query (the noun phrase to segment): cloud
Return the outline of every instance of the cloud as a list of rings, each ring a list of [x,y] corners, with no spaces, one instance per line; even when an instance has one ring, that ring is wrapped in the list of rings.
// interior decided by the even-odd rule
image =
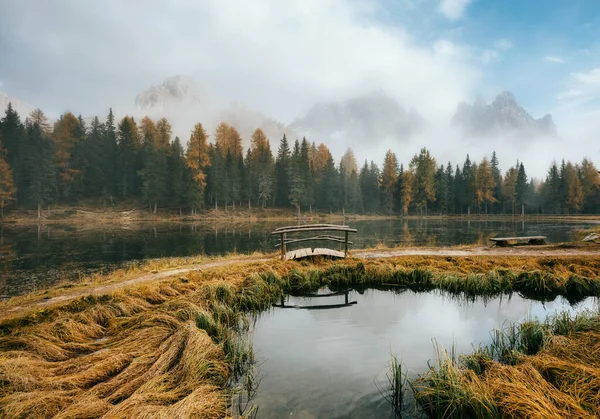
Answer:
[[[478,68],[472,65],[467,49],[443,39],[428,43],[412,38],[403,27],[386,24],[378,20],[379,5],[368,0],[258,0],[250,3],[231,0],[182,1],[174,2],[137,0],[120,3],[87,4],[65,0],[52,3],[38,2],[35,10],[16,1],[5,6],[0,21],[0,56],[11,55],[11,60],[0,60],[0,73],[9,78],[17,96],[24,92],[29,103],[61,111],[68,109],[86,114],[105,113],[109,106],[125,108],[132,103],[136,94],[151,84],[160,84],[164,78],[177,74],[189,75],[224,103],[240,100],[287,124],[317,101],[341,99],[380,88],[393,95],[402,103],[429,113],[451,112],[458,101],[471,96],[480,76]],[[28,65],[43,62],[44,66]]]
[[[481,62],[486,65],[492,63],[492,62],[500,60],[502,56],[498,51],[494,50],[491,50],[487,49],[489,50],[484,50],[480,57]]]
[[[596,68],[586,73],[571,73],[571,77],[576,81],[582,84],[592,86],[596,86],[600,87],[600,68]]]
[[[545,61],[553,63],[557,63],[561,64],[566,62],[565,61],[563,58],[556,56],[545,56],[544,59]]]
[[[569,89],[569,90],[562,92],[561,92],[556,95],[556,99],[560,101],[569,100],[583,96],[583,92],[579,90],[575,89]]]
[[[511,41],[506,39],[498,39],[493,44],[495,48],[500,50],[503,51],[507,51],[511,49],[513,45]]]
[[[439,10],[449,19],[454,20],[460,19],[463,15],[467,7],[471,2],[471,0],[440,0],[439,6]]]

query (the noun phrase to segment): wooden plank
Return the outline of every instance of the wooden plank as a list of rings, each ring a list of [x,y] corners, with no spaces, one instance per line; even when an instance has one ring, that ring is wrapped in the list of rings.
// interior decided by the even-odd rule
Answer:
[[[278,231],[274,231],[270,234],[275,235],[280,234],[285,232],[286,233],[304,232],[309,231],[341,231],[348,232],[357,233],[357,230],[350,228],[346,226],[330,226],[326,227],[315,227],[308,229],[309,228],[303,229],[298,229],[292,228]]]
[[[345,240],[342,239],[338,237],[330,236],[317,236],[315,237],[304,238],[298,239],[290,239],[285,241],[285,245],[290,244],[309,241],[331,241],[339,243],[345,243]],[[280,239],[278,244],[274,246],[277,247],[281,245],[281,239]],[[349,244],[353,244],[353,242],[346,242]]]
[[[326,248],[301,248],[303,249],[292,250],[286,253],[284,260],[295,260],[315,256],[326,256],[340,258],[346,258],[343,252],[338,251]]]
[[[309,229],[315,227],[349,227],[345,225],[325,224],[310,224],[308,225],[296,225],[280,227],[275,229],[274,231],[279,231],[288,229],[292,228],[303,229]]]

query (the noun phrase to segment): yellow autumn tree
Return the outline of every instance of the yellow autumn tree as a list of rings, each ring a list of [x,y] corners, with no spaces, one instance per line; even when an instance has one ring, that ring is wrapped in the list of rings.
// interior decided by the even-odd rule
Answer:
[[[12,171],[7,162],[6,157],[6,153],[2,145],[2,140],[0,136],[0,217],[4,219],[4,209],[7,204],[14,201],[16,190]]]
[[[381,183],[384,195],[384,204],[389,214],[392,213],[394,202],[394,197],[398,173],[398,161],[396,155],[389,149],[385,156],[382,174],[382,179]]]
[[[496,185],[489,161],[484,157],[481,163],[477,167],[475,171],[475,200],[478,206],[485,205],[485,212],[487,215],[488,205],[497,202],[497,200],[494,195],[494,190]]]
[[[204,201],[204,192],[206,185],[206,170],[210,165],[210,158],[208,150],[207,135],[201,123],[197,123],[193,130],[187,145],[187,151],[186,158],[187,166],[191,171],[196,193],[192,200],[195,207],[201,206]],[[193,212],[196,212],[194,207]]]
[[[55,156],[55,164],[58,172],[59,190],[63,197],[70,197],[71,193],[71,187],[81,174],[81,170],[73,168],[71,162],[71,155],[75,146],[78,141],[82,140],[82,128],[78,119],[70,111],[63,114],[55,124],[52,139],[54,144]]]

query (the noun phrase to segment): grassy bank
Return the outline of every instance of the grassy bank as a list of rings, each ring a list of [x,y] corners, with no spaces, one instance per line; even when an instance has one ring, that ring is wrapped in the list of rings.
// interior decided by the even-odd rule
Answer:
[[[543,300],[562,295],[574,302],[590,295],[600,295],[600,260],[593,257],[562,257],[558,258],[478,256],[472,257],[442,257],[420,256],[368,260],[320,261],[313,263],[282,262],[275,260],[242,263],[189,272],[169,278],[130,286],[99,295],[88,295],[41,309],[22,310],[18,314],[6,315],[0,322],[0,407],[6,417],[36,418],[57,417],[212,417],[235,416],[244,411],[232,408],[233,389],[241,380],[252,381],[247,372],[252,362],[252,349],[242,338],[248,324],[246,314],[266,310],[285,293],[301,293],[313,291],[326,285],[332,288],[407,288],[420,291],[438,289],[471,297],[517,293]],[[3,308],[27,304],[27,296],[2,304]]]

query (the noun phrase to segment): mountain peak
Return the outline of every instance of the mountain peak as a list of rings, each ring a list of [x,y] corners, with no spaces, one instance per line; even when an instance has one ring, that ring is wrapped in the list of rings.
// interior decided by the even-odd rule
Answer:
[[[204,91],[200,88],[192,78],[186,76],[178,75],[165,79],[162,84],[155,86],[153,85],[138,95],[135,100],[136,106],[146,111],[160,111],[171,106],[174,103],[192,103],[199,104],[207,101],[207,96]]]
[[[556,128],[551,115],[547,114],[542,119],[535,119],[522,107],[518,103],[513,94],[508,91],[504,91],[497,95],[493,102],[489,105],[478,98],[472,105],[465,102],[459,104],[452,120],[452,125],[461,128],[466,136],[485,136],[505,134],[515,134],[522,138],[533,138],[541,136],[556,136]]]

